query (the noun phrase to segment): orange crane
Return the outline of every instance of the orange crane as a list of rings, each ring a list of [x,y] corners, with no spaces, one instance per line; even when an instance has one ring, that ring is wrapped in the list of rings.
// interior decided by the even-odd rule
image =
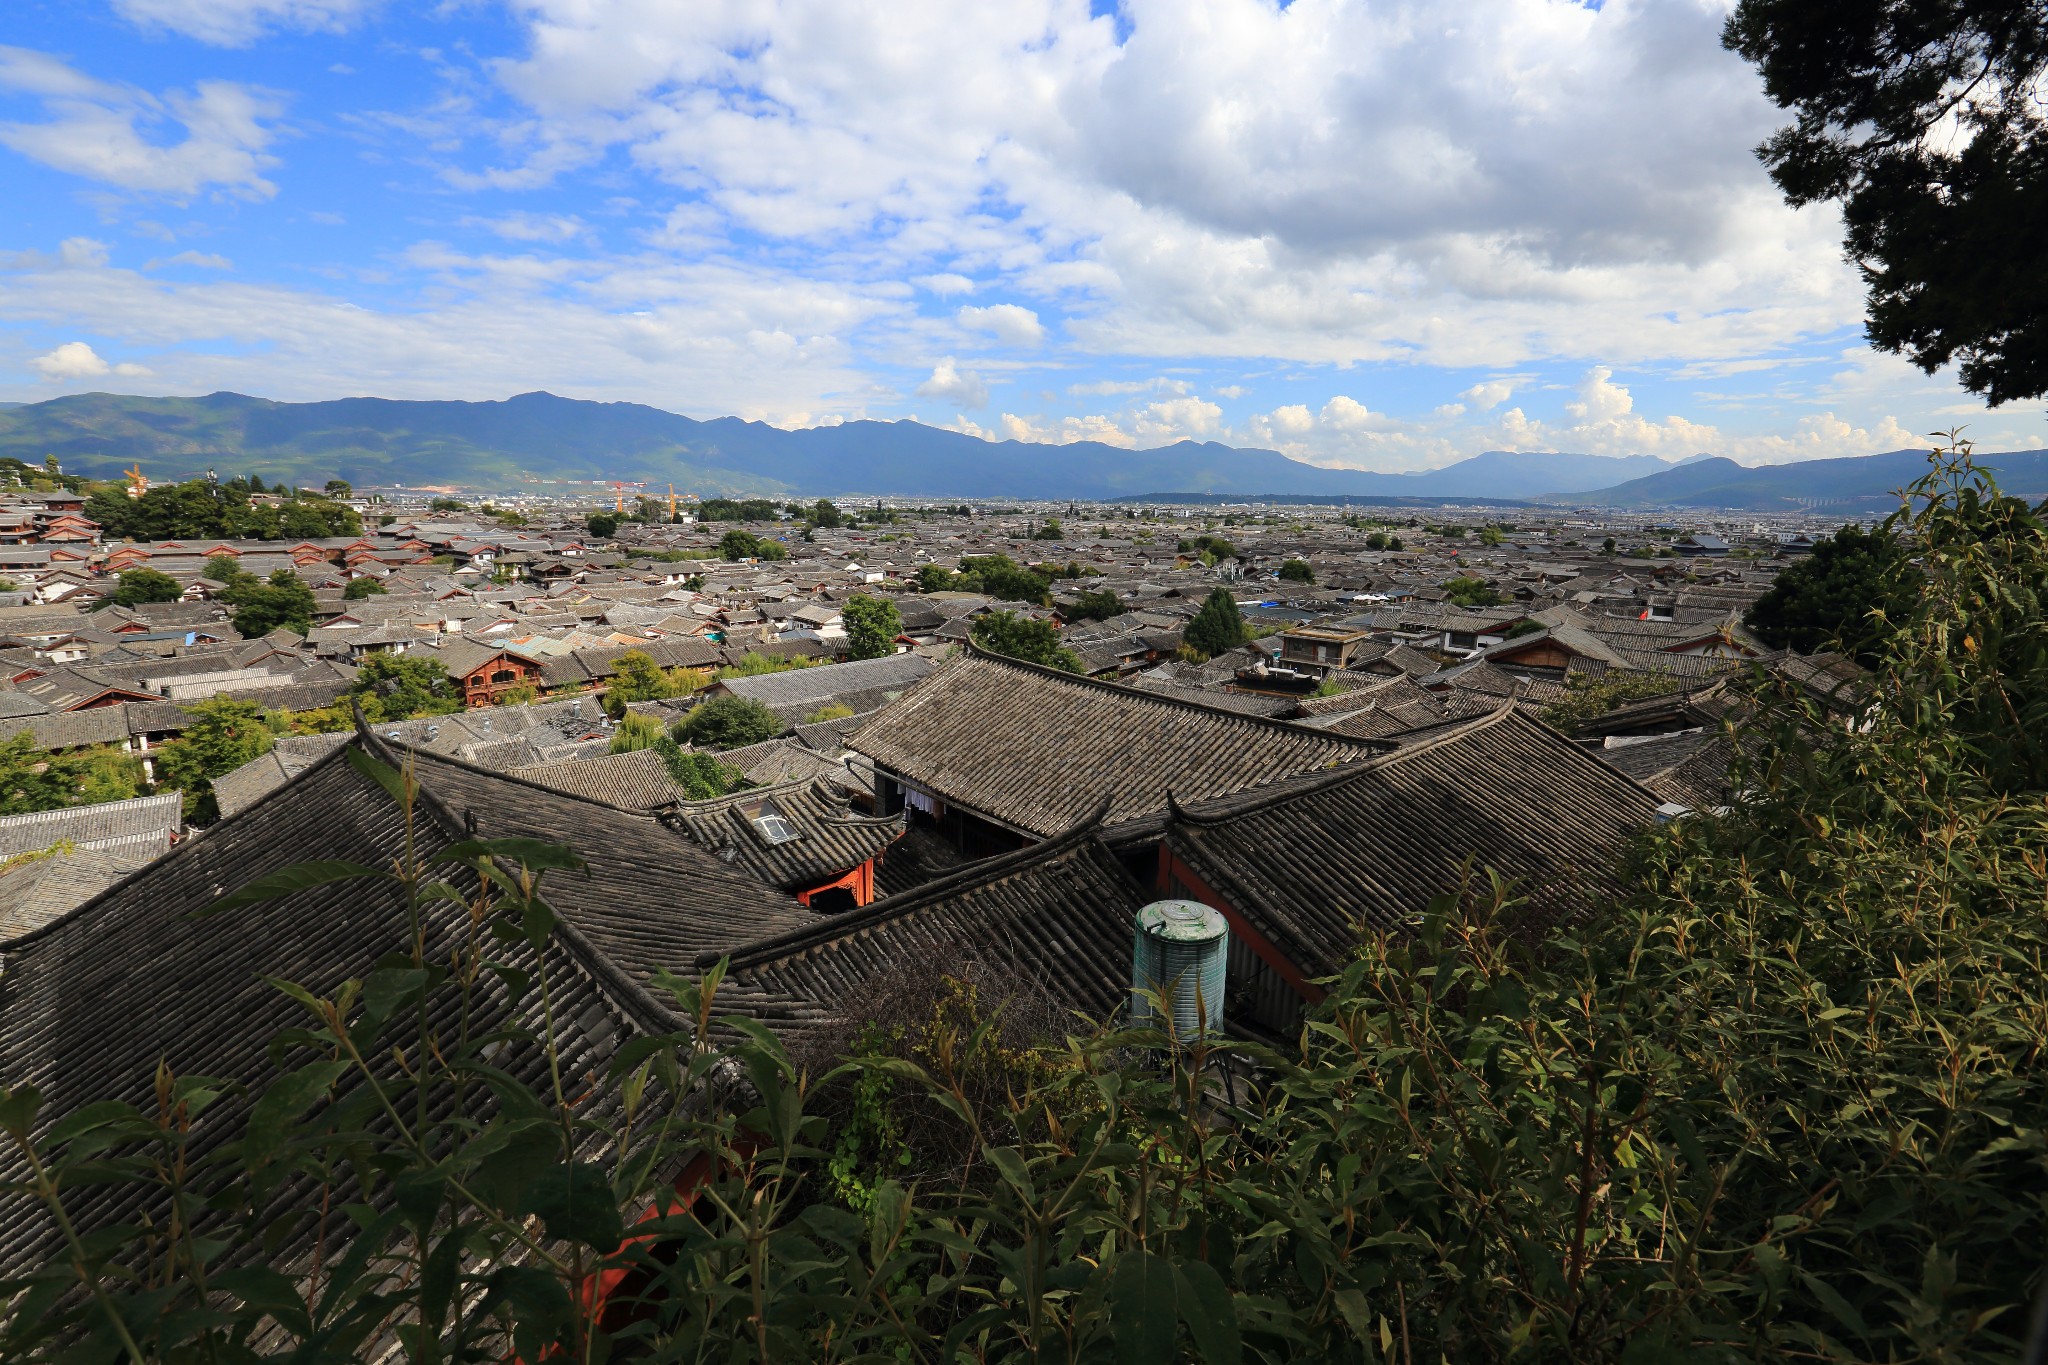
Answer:
[[[608,485],[615,491],[615,511],[622,515],[624,511],[624,505],[627,489],[640,489],[646,486],[644,481],[623,481],[611,480]]]
[[[668,486],[668,518],[671,525],[676,521],[676,496],[671,482]]]
[[[136,499],[141,498],[148,488],[148,481],[141,471],[139,461],[129,469],[123,471],[129,482],[129,497]]]

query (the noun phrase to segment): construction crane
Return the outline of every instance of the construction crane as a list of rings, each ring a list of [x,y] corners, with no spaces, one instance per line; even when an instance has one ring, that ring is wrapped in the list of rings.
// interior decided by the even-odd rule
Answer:
[[[668,520],[672,524],[676,521],[676,496],[671,482],[668,486]]]
[[[135,465],[124,471],[129,483],[128,496],[132,499],[140,499],[148,489],[148,481],[140,469],[139,460]]]
[[[646,485],[644,481],[622,481],[612,480],[609,485],[615,492],[615,511],[623,515],[627,489],[643,489]]]

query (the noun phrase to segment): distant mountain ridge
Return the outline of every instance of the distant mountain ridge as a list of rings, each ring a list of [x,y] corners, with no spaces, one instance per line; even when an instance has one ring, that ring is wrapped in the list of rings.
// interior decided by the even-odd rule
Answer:
[[[0,408],[0,453],[36,465],[52,453],[71,471],[109,477],[136,459],[153,478],[188,477],[209,468],[298,483],[341,477],[357,484],[451,485],[505,492],[541,480],[637,480],[707,496],[865,493],[886,496],[1096,500],[1181,494],[1476,500],[1510,505],[1531,500],[1636,508],[1720,506],[1745,510],[1784,510],[1821,502],[1854,508],[1889,503],[1889,493],[1925,470],[1919,451],[1751,469],[1704,454],[1676,464],[1656,457],[1490,451],[1440,469],[1404,475],[1323,468],[1268,450],[1189,441],[1144,451],[1093,442],[1059,445],[987,440],[914,422],[861,421],[794,431],[732,417],[698,420],[642,404],[569,399],[537,391],[498,401],[347,399],[293,404],[223,392],[199,397],[147,397],[92,393]],[[2048,490],[2048,455],[1982,456],[2007,467],[2014,491]]]
[[[875,493],[880,495],[1099,499],[1150,492],[1488,497],[1512,501],[1564,488],[1619,482],[1671,467],[1656,458],[1492,452],[1447,468],[1412,475],[1320,468],[1272,451],[1189,441],[1140,452],[1094,442],[1060,445],[989,441],[912,422],[861,421],[795,431],[729,417],[701,421],[640,404],[589,402],[535,392],[496,402],[348,399],[287,404],[225,392],[194,398],[152,398],[95,393],[0,410],[0,452],[34,464],[53,453],[73,471],[108,475],[137,458],[154,477],[189,476],[209,468],[303,481],[339,476],[358,484],[451,484],[512,489],[524,479],[640,479],[703,494]]]
[[[1549,496],[1544,501],[1639,509],[1669,507],[1771,512],[1806,510],[1863,513],[1888,511],[1897,505],[1896,493],[1928,473],[1928,452],[1924,447],[1859,457],[1836,458],[1748,468],[1724,457],[1709,458],[1591,492]],[[2048,451],[1977,453],[1975,462],[1993,472],[2004,492],[2037,500],[2048,495]]]

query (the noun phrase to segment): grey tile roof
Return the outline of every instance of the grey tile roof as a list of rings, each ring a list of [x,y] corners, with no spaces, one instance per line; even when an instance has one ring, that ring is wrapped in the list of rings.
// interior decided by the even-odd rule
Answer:
[[[174,792],[120,801],[62,808],[50,811],[0,817],[0,858],[46,849],[62,840],[77,846],[88,847],[101,841],[172,832],[182,825],[182,793]]]
[[[1251,789],[1285,777],[1361,761],[1381,748],[1377,745],[1172,697],[1161,696],[969,650],[848,737],[848,746],[937,796],[1042,839],[1064,831],[1109,795],[1111,825],[1163,811],[1170,791],[1188,800]]]

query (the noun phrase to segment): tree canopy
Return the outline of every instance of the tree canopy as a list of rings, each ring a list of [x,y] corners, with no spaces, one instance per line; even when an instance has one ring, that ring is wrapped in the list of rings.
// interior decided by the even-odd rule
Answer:
[[[281,628],[304,634],[309,630],[317,604],[312,592],[291,569],[279,568],[265,579],[241,572],[225,586],[220,598],[236,609],[232,623],[243,636],[254,639]]]
[[[691,710],[677,726],[677,737],[693,745],[720,750],[738,748],[772,739],[787,728],[774,712],[758,701],[728,694],[711,698]]]
[[[175,578],[156,570],[141,567],[122,571],[115,591],[107,601],[123,606],[136,606],[151,603],[167,603],[181,600],[182,588]]]
[[[361,703],[366,719],[373,722],[398,721],[426,715],[450,714],[464,707],[458,689],[439,660],[393,652],[372,653],[362,664],[345,694]]]
[[[160,782],[184,792],[186,818],[195,823],[209,823],[219,815],[210,782],[270,750],[275,738],[259,706],[229,697],[216,697],[184,706],[193,719],[183,732],[156,752],[155,763]]]
[[[585,520],[586,529],[590,536],[599,539],[610,539],[616,535],[619,524],[619,516],[608,512],[596,512],[588,515]]]
[[[848,637],[849,658],[859,660],[885,657],[896,653],[896,640],[903,630],[900,614],[893,601],[865,594],[852,596],[842,607],[842,617]]]
[[[1744,622],[1764,643],[1809,654],[1836,647],[1866,663],[1876,657],[1885,639],[1908,612],[1920,578],[1893,530],[1882,526],[1870,532],[1851,523],[1817,544],[1811,554],[1781,570],[1771,588],[1751,605]]]
[[[1216,588],[1211,591],[1200,609],[1184,631],[1183,640],[1187,647],[1206,657],[1213,657],[1239,647],[1249,639],[1250,633],[1233,595],[1226,589]]]
[[[1957,360],[1962,383],[1995,405],[2048,393],[2048,261],[2037,245],[2048,238],[2048,111],[2040,97],[2048,66],[2048,7],[2035,0],[1897,0],[1880,4],[1817,4],[1807,0],[1741,0],[1726,21],[1724,44],[1758,66],[1767,94],[1794,117],[1761,146],[1758,153],[1789,203],[1800,206],[1831,200],[1841,205],[1847,251],[1867,284],[1867,337],[1876,348],[1903,354],[1929,373]]]
[[[1290,558],[1283,562],[1278,571],[1278,577],[1283,581],[1312,585],[1316,582],[1313,567],[1306,559]]]
[[[233,539],[306,539],[359,535],[363,531],[359,516],[345,504],[317,496],[293,496],[278,504],[252,504],[252,490],[246,480],[236,479],[213,489],[203,480],[157,485],[137,499],[111,487],[102,487],[88,498],[84,514],[101,525],[108,539],[152,540],[214,538]]]
[[[971,626],[970,637],[975,646],[990,652],[1070,673],[1082,673],[1080,656],[1061,644],[1058,631],[1050,621],[1004,611],[994,611],[979,617]]]
[[[387,590],[381,581],[373,577],[363,576],[351,580],[343,591],[344,600],[356,601],[375,595],[387,595]]]
[[[1107,588],[1079,593],[1070,605],[1062,608],[1062,615],[1069,622],[1109,620],[1124,613],[1124,604],[1114,591]]]
[[[744,530],[736,528],[726,532],[720,540],[719,551],[722,557],[729,561],[752,559],[767,561],[778,561],[787,558],[787,548],[778,540],[756,536]]]
[[[1500,605],[1506,600],[1483,579],[1472,575],[1458,575],[1440,584],[1446,592],[1448,600],[1456,605],[1469,608],[1495,606]]]

